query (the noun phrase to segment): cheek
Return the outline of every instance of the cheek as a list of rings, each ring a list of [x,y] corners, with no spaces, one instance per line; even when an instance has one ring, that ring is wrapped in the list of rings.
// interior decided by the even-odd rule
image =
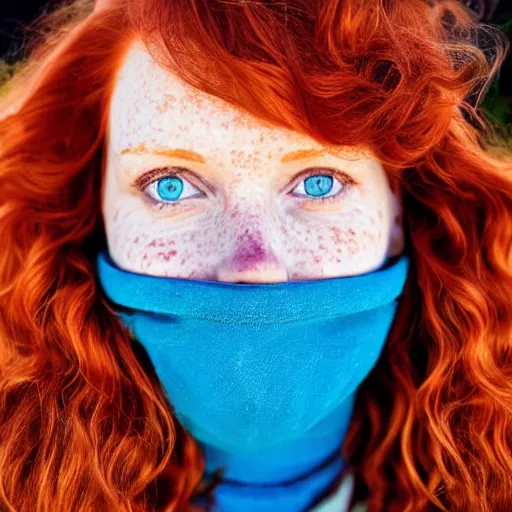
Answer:
[[[346,215],[319,218],[314,221],[290,217],[284,222],[274,224],[258,231],[259,224],[250,226],[251,237],[247,235],[245,230],[238,230],[238,235],[235,239],[231,230],[226,227],[226,223],[213,218],[191,225],[190,221],[184,222],[183,227],[163,228],[148,213],[135,209],[132,204],[116,207],[110,220],[107,219],[107,235],[110,252],[117,263],[128,270],[153,275],[197,279],[215,280],[219,262],[225,257],[240,262],[248,254],[253,265],[259,247],[266,247],[264,258],[274,257],[287,269],[289,280],[307,280],[358,274],[379,266],[385,249],[383,213],[380,209],[372,211],[355,209]],[[226,241],[233,238],[232,253],[226,253]],[[260,235],[256,249],[250,243],[259,231]],[[280,244],[267,244],[272,240],[280,240]],[[231,223],[237,222],[235,218],[230,218]]]
[[[159,228],[155,220],[131,207],[120,207],[116,209],[110,221],[107,221],[107,235],[110,253],[116,262],[128,270],[152,275],[187,278],[200,274],[202,279],[211,273],[211,259],[218,249],[212,241],[210,231],[204,228],[192,230],[188,224],[187,229],[182,231]]]
[[[356,212],[352,215],[336,220],[332,218],[314,226],[295,225],[290,227],[289,233],[285,236],[290,268],[295,269],[291,277],[293,280],[332,277],[361,273],[379,264],[384,250],[382,219],[382,209],[370,214]]]

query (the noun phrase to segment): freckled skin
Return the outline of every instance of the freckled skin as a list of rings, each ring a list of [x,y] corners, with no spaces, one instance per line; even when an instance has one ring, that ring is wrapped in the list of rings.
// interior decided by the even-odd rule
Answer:
[[[221,100],[191,88],[157,65],[139,43],[135,42],[124,58],[116,83],[109,113],[108,148],[102,209],[110,255],[119,266],[131,271],[159,276],[234,282],[273,282],[317,279],[355,275],[378,269],[391,255],[402,253],[404,246],[400,200],[392,191],[383,167],[370,153],[362,149],[344,156],[326,155],[283,164],[280,157],[292,151],[324,148],[311,137],[265,123]],[[180,176],[190,187],[187,198],[180,198],[181,206],[153,210],[143,192],[132,186],[135,179],[153,169],[168,166],[188,169],[197,180],[190,179],[190,175]],[[357,181],[352,185],[341,183],[344,192],[335,202],[322,204],[312,196],[304,202],[305,188],[296,189],[308,176],[300,176],[304,169],[319,168],[319,174],[335,167]],[[205,164],[159,154],[120,155],[122,148],[136,148],[143,144],[147,148],[164,147],[194,151],[204,156]],[[154,193],[153,199],[166,200]]]

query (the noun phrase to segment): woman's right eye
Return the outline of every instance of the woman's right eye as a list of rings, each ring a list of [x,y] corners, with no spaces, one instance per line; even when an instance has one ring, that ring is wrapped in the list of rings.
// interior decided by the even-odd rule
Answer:
[[[176,175],[170,175],[155,180],[149,184],[146,188],[149,192],[152,199],[162,204],[175,203],[182,199],[188,198],[190,194],[186,192],[194,191],[199,192],[189,181]]]

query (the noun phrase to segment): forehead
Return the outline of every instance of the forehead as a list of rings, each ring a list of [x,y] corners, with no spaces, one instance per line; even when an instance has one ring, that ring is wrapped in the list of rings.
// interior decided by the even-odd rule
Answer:
[[[143,143],[163,147],[176,146],[201,153],[208,150],[235,146],[239,149],[272,151],[277,157],[290,151],[306,149],[320,150],[327,147],[307,135],[272,125],[225,101],[193,88],[157,64],[140,41],[134,41],[125,56],[118,71],[109,112],[109,123],[110,145],[113,150],[130,147],[136,147]],[[344,155],[351,152],[345,148]],[[329,148],[337,152],[340,148]]]

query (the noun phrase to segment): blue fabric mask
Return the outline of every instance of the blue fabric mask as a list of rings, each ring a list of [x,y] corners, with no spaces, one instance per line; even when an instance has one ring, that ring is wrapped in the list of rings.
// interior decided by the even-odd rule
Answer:
[[[194,438],[226,452],[241,454],[252,454],[292,443],[315,429],[318,436],[331,431],[332,423],[349,414],[355,392],[375,364],[385,343],[407,275],[409,260],[406,254],[391,259],[379,270],[356,276],[271,284],[239,284],[152,276],[122,270],[104,250],[97,255],[98,278],[107,296],[113,303],[130,309],[118,313],[121,319],[147,352],[178,418]]]

